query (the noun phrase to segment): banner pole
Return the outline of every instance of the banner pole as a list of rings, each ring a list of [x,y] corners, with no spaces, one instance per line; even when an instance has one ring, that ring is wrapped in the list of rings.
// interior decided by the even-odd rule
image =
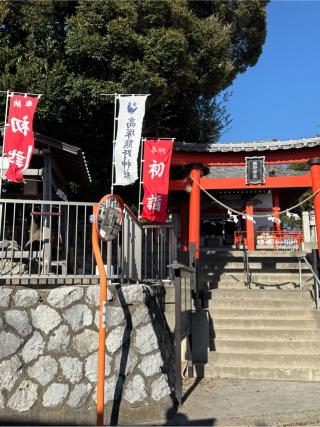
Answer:
[[[7,90],[6,93],[6,99],[5,116],[5,120],[3,134],[2,156],[1,161],[1,168],[0,187],[0,198],[2,198],[2,192],[3,174],[3,161],[5,149],[5,141],[7,122],[8,114],[9,94],[9,90]]]
[[[144,161],[143,159],[144,147],[144,143],[146,139],[147,138],[142,138],[141,141],[140,161],[140,172],[139,187],[139,191],[138,210],[138,216],[139,222],[141,219],[141,205],[142,203],[141,199],[142,191],[142,179],[143,165]]]
[[[116,117],[117,111],[117,107],[118,95],[116,92],[114,95],[114,117],[113,136],[113,142],[112,161],[112,168],[111,187],[111,194],[115,193],[114,192],[114,188],[115,170],[115,151],[116,135],[117,131],[116,126],[117,128],[118,118]]]

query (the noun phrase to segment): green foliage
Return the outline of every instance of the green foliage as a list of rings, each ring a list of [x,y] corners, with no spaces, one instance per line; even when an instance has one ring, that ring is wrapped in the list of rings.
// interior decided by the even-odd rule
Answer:
[[[310,169],[308,163],[293,163],[288,166],[288,169],[300,171],[309,171]]]
[[[305,211],[309,211],[314,209],[313,200],[312,198],[306,201],[305,200],[309,198],[312,194],[312,190],[308,189],[302,194],[301,194],[299,198],[295,200],[293,200],[293,203],[296,204],[304,202],[303,204],[299,206],[293,211],[290,212],[292,213],[296,213],[300,216],[299,220],[292,217],[290,218],[285,214],[281,214],[281,221],[283,225],[284,228],[288,228],[301,229],[302,227],[302,212]]]
[[[301,210],[305,210],[309,211],[314,209],[313,197],[312,199],[308,200],[302,205]],[[298,203],[300,203],[308,198],[313,194],[311,189],[307,189],[300,197],[299,196]]]
[[[266,1],[253,0],[245,1],[226,0],[212,1],[164,0],[160,1],[136,0],[20,1],[7,0],[0,3],[1,28],[0,33],[0,89],[43,93],[36,117],[35,129],[51,136],[80,146],[87,152],[90,168],[93,173],[96,192],[105,192],[110,175],[113,119],[113,98],[101,96],[101,93],[150,93],[147,103],[144,136],[174,136],[179,140],[207,142],[215,142],[229,120],[222,103],[217,101],[216,96],[230,85],[236,76],[257,62],[265,39]]]
[[[288,229],[301,230],[302,228],[302,221],[301,216],[301,212],[299,209],[299,214],[300,218],[298,219],[296,219],[292,217],[289,218],[286,214],[281,214],[280,218],[281,220],[283,230],[284,229]]]

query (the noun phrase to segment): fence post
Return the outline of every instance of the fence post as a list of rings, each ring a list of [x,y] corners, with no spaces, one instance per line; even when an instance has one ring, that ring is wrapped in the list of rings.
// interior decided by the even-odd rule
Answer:
[[[181,346],[182,338],[185,337],[190,348],[189,354],[186,355],[187,359],[188,374],[193,371],[191,351],[192,341],[191,333],[192,335],[191,298],[191,289],[189,288],[190,303],[187,302],[187,289],[186,285],[183,292],[184,296],[182,301],[182,294],[181,283],[182,279],[191,278],[194,270],[188,267],[175,261],[171,264],[167,266],[172,270],[175,282],[175,320],[174,339],[175,361],[175,370],[176,380],[175,387],[176,399],[180,405],[182,401],[182,384],[181,361]],[[182,316],[182,311],[184,312],[183,319]]]
[[[178,219],[177,215],[176,214],[172,214],[172,228],[168,231],[171,235],[171,239],[169,239],[169,244],[171,244],[171,251],[169,252],[171,256],[169,260],[170,265],[174,260],[178,260],[178,256],[177,239]]]
[[[195,292],[197,292],[197,280],[196,272],[197,268],[196,249],[196,244],[194,243],[189,243],[189,267],[194,269],[193,280],[192,287]]]
[[[42,269],[44,274],[49,274],[51,267],[51,219],[49,215],[45,215],[43,222],[43,265]],[[50,149],[46,150],[43,150],[44,161],[43,176],[43,200],[52,201],[52,169],[51,162]],[[51,206],[43,203],[43,212],[51,214]]]
[[[312,266],[315,273],[318,278],[319,278],[319,267],[318,265],[319,261],[318,254],[318,250],[316,249],[312,249]],[[316,279],[314,279],[315,289],[317,289],[317,286]],[[315,297],[317,298],[320,296],[318,295]]]
[[[189,243],[189,268],[193,269],[192,278],[192,285],[194,304],[196,309],[201,308],[202,302],[201,302],[199,285],[198,278],[198,262],[196,258],[196,243]]]
[[[302,280],[302,269],[301,260],[300,257],[298,261],[299,265],[299,289],[301,290],[303,289]]]
[[[181,274],[180,270],[174,268],[175,280],[175,327],[174,331],[175,339],[175,363],[176,385],[175,383],[176,396],[178,403],[181,404],[182,398],[182,386],[181,363]]]
[[[142,253],[143,249],[142,240],[142,229],[140,229],[133,221],[133,229],[134,249],[134,260],[135,268],[138,280],[142,280]]]

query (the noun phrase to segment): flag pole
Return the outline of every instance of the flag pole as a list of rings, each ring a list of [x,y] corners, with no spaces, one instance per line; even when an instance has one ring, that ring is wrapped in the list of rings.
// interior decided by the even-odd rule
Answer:
[[[5,120],[3,132],[3,143],[2,148],[1,167],[0,188],[0,198],[2,198],[2,192],[3,174],[3,163],[5,148],[5,140],[7,123],[8,113],[9,95],[9,90],[7,90],[6,93],[6,97],[5,116]]]
[[[115,169],[115,149],[116,137],[118,122],[117,111],[117,107],[119,96],[116,92],[114,95],[114,117],[113,136],[113,142],[112,161],[112,165],[111,194],[115,193],[114,192]]]
[[[143,161],[144,143],[146,139],[147,138],[142,138],[141,142],[140,167],[140,171],[139,190],[138,211],[138,216],[139,222],[141,219],[141,211],[142,199],[141,201],[142,193],[142,183],[143,185],[142,179],[143,175],[142,174],[144,159]]]
[[[115,150],[116,136],[118,120],[117,113],[117,103],[120,96],[122,96],[117,93],[101,93],[102,96],[113,96],[114,98],[114,115],[113,136],[112,143],[113,147],[112,154],[111,176],[111,194],[115,193],[114,192],[114,188],[115,170]]]

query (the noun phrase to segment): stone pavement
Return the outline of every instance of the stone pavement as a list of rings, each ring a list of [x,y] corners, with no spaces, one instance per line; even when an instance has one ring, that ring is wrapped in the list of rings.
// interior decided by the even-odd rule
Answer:
[[[184,390],[183,403],[175,417],[163,425],[218,425],[241,426],[285,426],[320,425],[320,382],[310,382],[255,380],[224,379],[189,379],[184,381]]]

